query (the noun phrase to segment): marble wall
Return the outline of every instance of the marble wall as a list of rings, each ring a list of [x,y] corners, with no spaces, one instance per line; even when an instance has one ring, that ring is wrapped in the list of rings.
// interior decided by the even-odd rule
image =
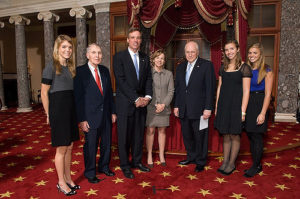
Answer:
[[[282,1],[281,22],[280,54],[279,61],[278,84],[278,88],[277,105],[276,114],[280,113],[287,114],[295,114],[298,107],[298,88],[300,60],[300,0],[286,0]]]

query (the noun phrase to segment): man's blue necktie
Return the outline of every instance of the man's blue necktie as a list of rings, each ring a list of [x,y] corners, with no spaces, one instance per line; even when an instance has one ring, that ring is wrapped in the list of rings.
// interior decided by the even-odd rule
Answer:
[[[137,60],[137,54],[134,54],[133,59],[134,64],[137,76],[138,81],[139,79],[139,70]]]
[[[185,79],[186,81],[186,85],[188,85],[189,80],[191,72],[192,66],[189,62],[187,67]]]

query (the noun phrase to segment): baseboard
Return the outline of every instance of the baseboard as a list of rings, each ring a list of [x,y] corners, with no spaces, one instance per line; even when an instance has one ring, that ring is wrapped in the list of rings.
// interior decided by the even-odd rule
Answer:
[[[275,119],[274,117],[275,122],[297,122],[296,118],[296,114],[292,113],[277,113],[276,111],[275,115]]]

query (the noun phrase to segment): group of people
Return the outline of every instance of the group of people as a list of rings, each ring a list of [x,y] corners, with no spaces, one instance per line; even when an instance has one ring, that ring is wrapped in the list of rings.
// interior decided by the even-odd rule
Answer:
[[[176,68],[175,85],[172,72],[165,69],[166,55],[163,50],[158,50],[153,53],[150,58],[140,50],[142,35],[139,29],[130,28],[127,37],[128,49],[115,54],[113,60],[113,70],[116,82],[116,96],[114,101],[109,69],[101,64],[102,54],[100,46],[94,42],[87,47],[86,55],[88,62],[82,66],[75,67],[74,45],[70,37],[66,35],[59,35],[55,42],[53,53],[53,63],[46,66],[43,72],[41,89],[42,103],[50,125],[52,146],[56,147],[55,164],[58,177],[57,189],[66,195],[74,195],[80,187],[71,178],[70,170],[73,142],[79,139],[78,123],[85,136],[84,153],[84,175],[90,183],[97,183],[101,181],[96,176],[97,171],[108,176],[116,175],[109,167],[111,153],[112,123],[117,122],[118,148],[119,152],[120,166],[125,177],[131,179],[135,177],[130,168],[136,168],[144,172],[149,172],[154,167],[152,153],[155,130],[158,130],[159,158],[162,166],[167,166],[164,154],[166,135],[166,129],[169,125],[169,117],[171,113],[170,105],[174,95],[174,115],[180,119],[184,144],[187,152],[187,158],[178,163],[182,165],[196,164],[195,172],[201,172],[206,164],[208,151],[208,128],[199,128],[201,122],[207,122],[215,109],[215,127],[223,137],[223,146],[224,162],[217,171],[225,175],[231,174],[235,169],[235,162],[240,148],[240,135],[244,126],[250,141],[250,146],[253,159],[253,166],[245,171],[244,177],[252,177],[262,170],[261,161],[263,150],[263,135],[266,131],[267,125],[267,112],[270,101],[273,77],[271,68],[265,64],[262,45],[258,43],[251,46],[248,52],[248,59],[247,64],[242,62],[239,46],[236,41],[228,41],[224,47],[224,63],[219,72],[216,103],[214,108],[216,81],[213,63],[199,57],[199,45],[194,41],[187,42],[184,50],[186,60]],[[142,164],[142,160],[145,126],[147,127],[146,133],[147,165]],[[96,156],[100,144],[100,157],[96,166]]]

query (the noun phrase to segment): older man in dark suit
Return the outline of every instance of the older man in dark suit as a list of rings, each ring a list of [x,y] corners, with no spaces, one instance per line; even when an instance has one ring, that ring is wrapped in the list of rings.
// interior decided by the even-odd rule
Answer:
[[[185,55],[187,60],[179,65],[176,70],[175,87],[175,97],[174,112],[175,116],[179,117],[181,122],[181,128],[185,147],[187,151],[187,159],[179,162],[179,164],[184,165],[192,163],[196,164],[195,172],[201,172],[204,168],[206,162],[208,150],[208,128],[200,130],[199,129],[200,118],[202,115],[204,120],[208,120],[212,112],[215,90],[215,81],[216,81],[212,62],[206,60],[199,57],[199,48],[197,43],[193,41],[189,41],[185,46]]]
[[[86,55],[88,59],[88,63],[76,68],[76,76],[74,80],[74,89],[77,117],[80,123],[80,127],[84,132],[85,136],[84,153],[85,170],[84,175],[90,183],[97,183],[100,181],[96,176],[96,156],[99,143],[99,139],[101,136],[100,149],[100,158],[98,162],[98,171],[108,176],[114,176],[115,174],[109,169],[111,141],[111,134],[112,122],[116,121],[115,107],[113,100],[111,81],[109,70],[105,66],[100,65],[102,58],[102,54],[100,46],[94,43],[88,46]]]
[[[130,168],[132,167],[148,173],[151,170],[142,164],[142,153],[144,133],[146,110],[146,106],[151,99],[152,93],[152,81],[151,68],[149,58],[147,55],[139,51],[141,43],[141,33],[138,29],[130,28],[127,39],[128,47],[125,51],[118,52],[114,57],[113,62],[113,66],[116,82],[116,111],[118,119],[117,125],[118,137],[118,144],[120,160],[120,166],[125,177],[133,179],[134,176]],[[129,153],[131,149],[132,161],[129,161]]]

